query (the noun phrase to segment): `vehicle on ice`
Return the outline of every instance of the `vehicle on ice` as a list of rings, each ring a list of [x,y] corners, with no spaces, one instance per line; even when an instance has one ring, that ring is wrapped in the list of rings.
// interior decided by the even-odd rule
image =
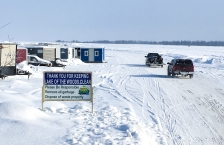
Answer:
[[[42,66],[46,66],[51,67],[52,65],[52,63],[50,61],[42,59],[35,55],[27,55],[28,63],[29,64],[36,66],[39,66],[37,65]]]
[[[174,77],[179,75],[184,76],[189,76],[191,78],[193,77],[194,71],[194,67],[193,63],[191,59],[173,59],[172,61],[167,63],[168,64],[167,75],[170,76]]]
[[[147,57],[146,55],[145,58],[146,56],[145,64],[150,67],[151,66],[159,66],[164,67],[162,66],[166,64],[163,63],[163,59],[162,56],[157,53],[148,53]]]
[[[56,58],[55,65],[56,66],[60,67],[64,67],[68,64],[67,63],[66,61],[59,58]]]

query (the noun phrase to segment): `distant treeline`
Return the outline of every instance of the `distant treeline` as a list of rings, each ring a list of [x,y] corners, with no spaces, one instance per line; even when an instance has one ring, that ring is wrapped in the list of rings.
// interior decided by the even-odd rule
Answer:
[[[76,41],[78,40],[68,41],[58,40],[55,42],[64,42],[81,43],[96,43],[113,44],[145,44],[162,45],[178,45],[195,46],[224,46],[224,41],[159,41],[161,42],[153,41],[143,41],[127,40],[120,40],[112,41],[106,40],[90,41]]]

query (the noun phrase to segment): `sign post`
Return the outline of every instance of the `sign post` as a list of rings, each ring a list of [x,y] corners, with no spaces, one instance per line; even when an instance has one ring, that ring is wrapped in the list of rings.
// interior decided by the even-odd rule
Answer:
[[[92,72],[85,72],[65,71],[66,72],[45,71],[43,74],[43,78],[42,97],[42,111],[44,107],[43,104],[46,101],[91,101],[92,103],[92,113],[93,111],[93,98],[92,77]]]

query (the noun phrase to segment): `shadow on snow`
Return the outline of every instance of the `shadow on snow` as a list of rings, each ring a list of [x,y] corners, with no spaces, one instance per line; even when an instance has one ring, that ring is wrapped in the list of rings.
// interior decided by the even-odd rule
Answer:
[[[165,75],[151,74],[143,74],[141,75],[130,75],[130,77],[146,77],[159,78],[172,78],[172,77]]]
[[[145,64],[123,64],[121,65],[125,65],[129,67],[141,67],[154,68],[161,68],[161,66],[153,65],[155,66],[151,65],[153,66],[148,66]]]
[[[124,65],[131,67],[148,67],[144,64],[121,64]]]

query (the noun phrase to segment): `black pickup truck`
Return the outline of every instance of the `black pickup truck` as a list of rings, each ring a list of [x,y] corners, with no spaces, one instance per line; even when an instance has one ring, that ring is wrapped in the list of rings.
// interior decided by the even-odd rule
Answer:
[[[180,75],[185,76],[189,76],[191,78],[193,77],[194,71],[194,67],[193,63],[191,59],[173,59],[172,61],[167,63],[168,64],[167,75],[170,76],[172,75],[172,77]]]
[[[162,66],[166,64],[163,64],[163,60],[162,56],[157,53],[148,53],[147,57],[146,55],[145,58],[146,56],[145,64],[150,67],[151,66],[159,66],[164,67]]]

